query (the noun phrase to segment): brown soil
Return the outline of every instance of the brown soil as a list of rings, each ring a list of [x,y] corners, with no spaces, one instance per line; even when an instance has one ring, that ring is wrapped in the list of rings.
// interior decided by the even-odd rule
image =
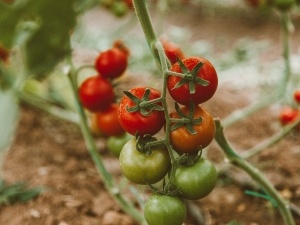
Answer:
[[[78,127],[46,114],[23,103],[15,141],[7,155],[3,170],[5,180],[9,183],[20,181],[26,181],[30,187],[42,186],[48,188],[39,197],[26,203],[20,203],[0,207],[0,224],[8,225],[135,225],[132,219],[123,213],[107,192],[86,149],[82,136]],[[272,207],[271,203],[263,199],[245,194],[245,190],[253,190],[252,181],[248,175],[238,169],[231,167],[225,174],[220,174],[219,183],[215,189],[208,197],[195,202],[207,221],[206,225],[222,225],[234,220],[246,225],[283,225],[282,220],[276,208]],[[299,133],[294,132],[275,145],[267,149],[249,161],[262,170],[283,196],[294,204],[300,206],[300,164]],[[276,116],[278,112],[276,108],[270,107],[257,113],[226,130],[226,134],[237,149],[246,149],[275,133],[278,127]],[[274,38],[273,32],[278,31],[275,24],[265,22],[260,25],[238,20],[227,20],[226,27],[223,20],[218,18],[214,20],[210,18],[203,24],[201,29],[206,31],[202,36],[196,32],[194,38],[208,38],[214,36],[215,32],[224,31],[226,37],[233,41],[244,35],[249,35],[255,38]],[[229,88],[221,87],[214,98],[205,105],[212,114],[222,119],[233,111],[249,104],[249,100],[245,94]],[[97,144],[108,170],[117,178],[121,175],[117,159],[108,153],[105,146],[105,139],[99,138]],[[219,166],[226,164],[222,152],[216,143],[212,143],[207,156]],[[189,215],[186,225],[197,225],[193,215]],[[296,224],[300,224],[300,215],[295,213]],[[232,27],[238,27],[242,33],[234,32]],[[189,23],[183,19],[177,25]],[[257,37],[257,29],[261,31]],[[237,97],[239,101],[231,101]],[[231,30],[226,32],[225,28]]]

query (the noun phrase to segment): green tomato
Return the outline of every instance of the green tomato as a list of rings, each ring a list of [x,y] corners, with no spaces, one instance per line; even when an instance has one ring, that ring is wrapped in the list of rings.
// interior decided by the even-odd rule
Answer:
[[[131,139],[123,147],[119,157],[120,166],[124,176],[134,183],[141,184],[153,184],[163,179],[168,172],[170,168],[171,162],[170,157],[168,152],[166,148],[160,149],[152,150],[151,154],[148,155],[144,153],[140,152],[136,149],[136,139]]]
[[[159,195],[153,194],[146,202],[144,208],[144,216],[146,220],[149,225],[182,225],[186,217],[187,211],[186,206],[182,199],[178,197],[174,197],[165,195]]]
[[[182,194],[181,197],[191,200],[196,200],[204,197],[208,195],[214,188],[216,184],[218,175],[215,167],[213,163],[208,160],[201,157],[194,165],[190,166],[181,166],[176,169],[174,178],[171,181],[175,188],[179,190]]]
[[[107,149],[115,156],[119,157],[121,151],[123,147],[129,140],[133,138],[133,136],[127,133],[122,134],[124,135],[118,136],[112,136],[108,137],[107,142]]]

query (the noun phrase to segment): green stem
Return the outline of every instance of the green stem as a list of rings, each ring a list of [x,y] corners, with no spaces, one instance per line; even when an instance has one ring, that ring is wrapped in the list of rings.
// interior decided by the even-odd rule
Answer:
[[[216,132],[215,139],[224,152],[229,161],[234,165],[238,166],[250,175],[256,182],[260,184],[269,195],[276,201],[278,208],[283,220],[285,225],[296,225],[291,212],[289,204],[285,201],[274,187],[264,175],[256,168],[244,159],[238,155],[238,154],[231,146],[229,142],[224,135],[223,128],[221,124],[220,120],[216,120]]]
[[[257,154],[265,149],[266,149],[280,141],[281,139],[291,132],[294,128],[300,124],[300,117],[299,119],[288,125],[287,125],[279,131],[269,138],[254,146],[241,154],[241,158],[242,157],[245,159],[249,158]]]
[[[281,26],[282,38],[283,54],[282,52],[284,63],[284,75],[282,81],[279,91],[279,92],[282,96],[284,94],[291,76],[291,71],[290,52],[290,25],[292,25],[292,24],[289,12],[287,11],[282,11],[281,14]]]
[[[105,167],[101,156],[98,152],[94,139],[91,133],[87,122],[87,118],[83,108],[81,105],[78,94],[77,77],[77,72],[74,67],[70,58],[68,63],[72,66],[69,74],[69,78],[71,86],[75,99],[75,105],[80,117],[80,125],[81,129],[86,145],[88,151],[91,157],[94,162],[98,172],[102,179],[104,183],[105,187],[116,201],[117,201],[120,206],[124,211],[126,213],[140,223],[143,224],[145,220],[141,213],[131,204],[124,199],[120,193],[118,188],[115,183],[112,177]]]
[[[155,44],[156,44],[158,40],[154,31],[151,19],[146,5],[145,0],[133,0],[134,5],[136,13],[142,28],[145,35],[146,40],[151,51],[155,59],[159,69],[161,69],[159,57],[157,50],[156,52]]]
[[[270,105],[276,100],[278,100],[278,95],[277,93],[274,95],[266,97],[268,98],[263,99],[260,101],[253,103],[250,105],[245,107],[245,108],[238,110],[237,110],[232,113],[227,117],[222,120],[223,122],[223,127],[225,127],[226,128],[247,117],[261,109],[262,109]]]

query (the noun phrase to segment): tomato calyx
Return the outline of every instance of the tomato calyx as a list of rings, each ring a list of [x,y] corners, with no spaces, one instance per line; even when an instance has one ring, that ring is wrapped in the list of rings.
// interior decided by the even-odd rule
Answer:
[[[160,98],[149,100],[150,98],[150,94],[151,92],[149,88],[147,88],[146,87],[145,92],[141,99],[135,96],[135,95],[128,91],[123,91],[123,92],[135,105],[131,107],[126,106],[126,110],[131,113],[135,112],[140,111],[141,114],[146,117],[150,115],[154,110],[160,111],[164,111],[164,108],[156,103],[160,102],[161,101]]]
[[[156,138],[150,135],[148,135],[140,136],[136,135],[136,148],[138,151],[147,155],[151,155],[153,149],[157,149],[164,148],[165,146],[165,141],[163,140],[159,140]]]
[[[177,61],[183,73],[183,77],[182,78],[173,88],[174,89],[176,89],[182,86],[187,83],[188,83],[190,94],[194,94],[196,92],[195,85],[197,84],[203,86],[208,86],[210,82],[199,77],[198,74],[202,68],[204,64],[203,62],[199,62],[191,71],[186,67],[180,58],[177,58]]]
[[[173,131],[181,127],[185,126],[187,130],[190,134],[197,134],[198,132],[194,130],[194,125],[197,125],[201,123],[202,121],[202,117],[194,118],[195,110],[195,105],[191,100],[190,107],[190,111],[189,113],[185,115],[181,110],[177,102],[175,102],[175,108],[179,116],[179,119],[170,118],[172,119],[170,119],[173,124],[171,127],[171,131]]]
[[[200,158],[201,158],[202,154],[202,149],[200,149],[198,153],[199,154],[191,154],[185,153],[180,156],[176,161],[177,165],[180,167],[187,167],[192,166],[197,163]]]

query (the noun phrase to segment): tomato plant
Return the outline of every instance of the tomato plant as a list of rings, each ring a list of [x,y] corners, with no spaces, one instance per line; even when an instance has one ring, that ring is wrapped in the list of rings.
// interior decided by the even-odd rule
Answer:
[[[83,106],[87,109],[93,112],[95,112],[107,109],[114,100],[114,94],[113,87],[110,82],[101,76],[100,75],[96,75],[88,78],[83,82],[79,88],[79,97]]]
[[[170,142],[175,151],[176,151],[180,154],[185,153],[191,153],[189,154],[197,153],[200,149],[208,146],[212,141],[214,137],[215,133],[215,127],[214,120],[210,113],[202,106],[195,106],[191,115],[191,107],[183,107],[176,111],[172,112],[170,115],[171,118],[185,118],[189,120],[197,119],[201,119],[201,121],[197,123],[193,124],[189,123],[185,124],[179,124],[178,127],[170,132]]]
[[[95,61],[95,67],[96,69],[103,77],[108,78],[116,78],[122,75],[125,71],[127,67],[128,63],[128,58],[126,53],[118,48],[115,47],[102,52],[100,52]]]
[[[200,57],[188,57],[183,60],[173,64],[170,70],[177,73],[184,73],[185,75],[183,78],[178,76],[172,75],[168,76],[167,87],[169,92],[172,98],[179,103],[183,105],[189,106],[191,100],[197,105],[204,102],[208,100],[215,94],[218,84],[218,79],[216,71],[214,67],[207,59]]]
[[[124,134],[117,136],[112,136],[108,137],[107,142],[107,149],[115,156],[119,157],[121,151],[123,147],[129,140],[133,138],[133,136],[127,133],[124,133]]]
[[[218,175],[217,176],[217,171],[213,163],[202,157],[192,165],[188,165],[180,166],[176,169],[175,175],[172,181],[171,181],[175,188],[181,192],[181,197],[186,199],[195,200],[203,198],[209,194],[214,188],[216,184]]]
[[[154,194],[154,195],[150,196],[146,202],[144,208],[144,215],[146,220],[149,225],[182,225],[186,217],[187,213],[187,209],[185,204],[181,198],[172,196]]]
[[[124,176],[128,178],[131,181],[138,184],[151,184],[156,183],[164,178],[168,172],[171,164],[170,157],[166,148],[152,150],[150,153],[146,153],[138,151],[136,147],[136,139],[132,139],[127,142],[122,149],[119,157],[120,165],[122,171]]]
[[[96,113],[96,119],[97,125],[102,133],[107,136],[118,136],[124,134],[125,132],[121,125],[120,124],[118,117],[118,112],[119,106],[117,103],[113,103],[106,109],[102,111]]]
[[[137,87],[130,90],[125,94],[121,100],[119,110],[119,119],[120,123],[124,130],[133,135],[137,134],[141,136],[148,134],[153,135],[160,131],[163,126],[164,126],[165,122],[164,112],[163,112],[161,107],[161,103],[156,103],[144,106],[145,107],[141,106],[141,103],[151,100],[157,99],[161,97],[161,93],[157,90],[153,88],[149,87]]]

